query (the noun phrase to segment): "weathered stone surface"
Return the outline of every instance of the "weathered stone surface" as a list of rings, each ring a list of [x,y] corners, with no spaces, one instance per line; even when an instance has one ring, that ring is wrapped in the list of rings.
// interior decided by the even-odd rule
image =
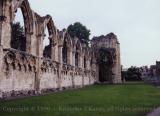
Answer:
[[[95,37],[91,42],[91,47],[88,47],[77,38],[71,38],[66,30],[59,31],[55,26],[51,16],[49,15],[42,17],[33,11],[30,7],[28,0],[1,0],[0,3],[0,98],[4,98],[18,96],[25,96],[44,93],[73,88],[77,88],[82,87],[87,85],[91,85],[99,81],[99,66],[97,63],[97,50],[101,48],[111,48],[115,50],[114,66],[111,69],[114,74],[113,77],[113,83],[121,83],[121,79],[120,46],[116,36],[112,33],[105,36]],[[18,8],[21,8],[24,18],[25,29],[26,43],[26,48],[25,52],[20,51],[10,48],[11,36],[11,24],[14,20],[16,12]],[[48,58],[43,58],[43,43],[46,27],[49,32],[49,37],[50,43],[48,49],[49,49],[47,54]]]

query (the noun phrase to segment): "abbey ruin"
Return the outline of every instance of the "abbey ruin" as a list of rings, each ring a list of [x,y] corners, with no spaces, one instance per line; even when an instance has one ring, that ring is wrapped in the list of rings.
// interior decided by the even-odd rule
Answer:
[[[67,30],[58,31],[50,14],[43,17],[39,15],[31,9],[28,0],[1,0],[0,3],[0,98],[4,98],[14,96],[29,95],[40,94],[49,91],[54,91],[61,90],[69,88],[77,88],[96,83],[104,82],[115,83],[121,83],[121,74],[120,51],[120,45],[117,39],[117,37],[114,33],[110,33],[104,36],[95,37],[90,41],[91,46],[87,46],[76,37],[72,38],[67,32]],[[25,34],[25,50],[23,51],[18,50],[11,48],[11,25],[16,17],[16,12],[19,7],[22,12],[24,20]],[[48,49],[48,58],[44,57],[43,44],[45,33],[47,27],[49,34],[50,47]],[[106,72],[102,70],[106,67]]]

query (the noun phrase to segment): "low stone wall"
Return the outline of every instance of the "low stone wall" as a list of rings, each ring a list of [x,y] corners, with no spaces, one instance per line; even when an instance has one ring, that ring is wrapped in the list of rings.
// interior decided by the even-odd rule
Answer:
[[[31,55],[24,52],[22,52],[12,49],[3,49],[1,54],[2,56],[0,60],[2,61],[0,65],[1,69],[0,78],[0,98],[4,99],[4,98],[20,96],[27,96],[44,93],[58,91],[56,90],[60,90],[72,88],[77,88],[92,84],[94,84],[96,80],[95,81],[95,76],[92,71],[87,71],[78,67],[70,66],[72,65],[63,64],[57,63],[59,62],[52,61],[49,59],[39,58]]]

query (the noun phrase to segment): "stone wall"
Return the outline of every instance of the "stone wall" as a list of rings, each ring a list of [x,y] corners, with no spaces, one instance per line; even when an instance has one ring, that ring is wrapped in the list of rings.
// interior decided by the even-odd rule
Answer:
[[[98,37],[95,37],[93,38],[91,43],[92,47],[97,55],[97,56],[95,56],[96,58],[98,55],[98,53],[101,48],[105,48],[107,50],[111,52],[113,58],[112,61],[113,59],[112,74],[113,72],[112,81],[114,83],[121,83],[122,79],[121,81],[121,67],[120,52],[120,43],[118,41],[117,37],[114,33],[110,33],[106,35],[107,36],[102,35]],[[99,66],[97,63],[96,68],[97,66],[96,70],[97,69],[96,73],[100,73],[98,72],[99,68]],[[99,76],[99,74],[96,75]]]
[[[1,0],[0,3],[0,98],[4,98],[12,96],[30,95],[43,93],[44,92],[59,90],[70,88],[76,88],[82,87],[87,85],[91,85],[98,81],[98,71],[96,59],[96,52],[95,50],[96,46],[88,47],[77,38],[71,38],[66,30],[59,31],[55,26],[51,16],[49,15],[43,16],[43,17],[39,15],[31,9],[28,0]],[[22,9],[22,13],[24,18],[24,22],[26,42],[26,49],[24,52],[12,49],[10,45],[11,41],[11,25],[13,22],[18,8]],[[113,38],[112,41],[106,41],[102,42],[101,40],[92,41],[93,44],[97,43],[98,48],[109,46],[116,49],[116,64],[112,71],[117,75],[114,78],[114,83],[119,83],[121,78],[120,67],[120,51],[119,44]],[[50,53],[48,58],[44,58],[43,53],[43,42],[45,34],[45,29],[48,29],[49,35],[49,49]],[[65,47],[67,54],[66,62],[64,62],[64,55],[63,50]],[[77,53],[79,58],[74,57]],[[66,47],[63,46],[65,42]]]

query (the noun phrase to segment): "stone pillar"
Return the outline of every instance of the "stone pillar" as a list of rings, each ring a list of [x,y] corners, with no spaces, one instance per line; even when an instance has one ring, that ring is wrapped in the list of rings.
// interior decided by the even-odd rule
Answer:
[[[57,44],[51,43],[51,60],[53,61],[57,61],[56,56],[57,54],[56,49],[56,45]]]
[[[31,44],[31,39],[33,38],[31,38],[33,34],[34,33],[26,33],[26,52],[32,54],[32,53],[32,49],[36,49],[35,46],[37,45],[33,46]],[[37,55],[35,54],[33,54],[33,55]]]
[[[72,66],[74,66],[74,70],[72,76],[72,83],[74,89],[75,87],[75,73],[74,75],[75,69],[75,53],[76,53],[74,49],[72,52]]]
[[[72,49],[71,48],[67,48],[67,63],[71,65],[72,65]]]
[[[95,71],[96,75],[96,81],[99,82],[99,65],[94,64],[96,68],[96,73]]]
[[[95,76],[96,74],[96,81],[99,82],[99,66],[96,62],[96,58],[93,58],[92,61],[92,69],[90,69],[96,73]]]
[[[87,58],[86,61],[86,69],[89,70],[91,69],[90,64],[90,59]]]
[[[43,34],[39,34],[37,37],[37,56],[39,57],[43,57],[43,41],[44,35]]]
[[[81,65],[80,66],[83,70],[84,68],[84,54],[83,53],[79,53],[81,54],[80,57],[81,61],[80,62]]]
[[[7,0],[1,0],[0,3],[0,45],[3,45],[3,48],[10,48],[11,36],[11,14],[12,12],[10,11],[11,1]]]
[[[116,56],[115,63],[113,69],[114,70],[112,70],[115,75],[114,76],[114,83],[121,83],[122,82],[121,77],[121,68],[120,55],[120,47],[119,43],[116,43],[115,47],[116,49]]]
[[[2,73],[3,64],[3,60],[4,62],[3,57],[4,57],[3,54],[3,48],[4,47],[0,46],[0,70]],[[0,74],[0,78],[2,78],[3,77],[1,72]]]
[[[42,43],[41,45],[42,41],[42,35],[40,34],[38,35],[37,35],[36,39],[37,37],[37,49],[36,47],[37,51],[36,52],[38,53],[36,53],[38,57],[37,56],[37,61],[35,62],[37,62],[36,67],[37,71],[36,69],[35,82],[35,89],[37,94],[42,92],[40,90],[40,86],[41,72],[41,63],[42,65],[41,54],[42,54],[41,51],[41,47]]]
[[[79,63],[78,63],[80,68],[83,68],[83,63],[82,65],[83,61],[82,59],[82,55],[83,54],[79,53]]]
[[[32,55],[37,56],[37,42],[38,40],[34,32],[28,32],[30,33],[26,33],[26,52],[32,54]]]
[[[0,46],[0,71],[2,72],[3,70],[3,56],[4,58],[3,53],[3,48],[4,47]],[[4,97],[3,96],[2,91],[3,91],[3,87],[2,86],[4,85],[0,85],[0,98]],[[1,72],[0,74],[0,78],[4,78],[3,77],[3,75]],[[0,79],[0,80],[1,80],[2,79]]]
[[[72,51],[72,65],[75,66],[75,51]]]
[[[63,46],[61,45],[59,46],[58,47],[58,53],[59,63],[62,64],[63,63],[62,56],[62,50]]]
[[[61,86],[61,82],[62,84],[61,80],[62,82],[61,77],[61,73],[63,64],[62,55],[62,49],[63,45],[59,45],[61,46],[58,46],[58,56],[60,65],[59,66],[58,79],[58,88],[61,89],[62,89]]]
[[[117,83],[122,83],[121,70],[121,64],[120,51],[120,45],[121,44],[117,43],[117,66],[118,70],[117,68],[118,77],[117,80],[118,78]]]
[[[112,79],[112,83],[117,83],[117,62],[115,60],[114,65],[112,69],[112,74],[113,72]]]
[[[51,60],[53,61],[57,61],[58,63],[58,54],[57,56],[58,53],[58,49],[57,51],[58,47],[57,49],[57,43],[53,40],[56,40],[53,35],[50,35],[49,37],[51,48]]]
[[[35,86],[34,87],[37,94],[41,93],[40,86],[40,80],[42,75],[41,74],[41,63],[42,61],[40,57],[38,57],[36,61],[37,62],[36,67],[37,71],[36,69],[35,80]]]

